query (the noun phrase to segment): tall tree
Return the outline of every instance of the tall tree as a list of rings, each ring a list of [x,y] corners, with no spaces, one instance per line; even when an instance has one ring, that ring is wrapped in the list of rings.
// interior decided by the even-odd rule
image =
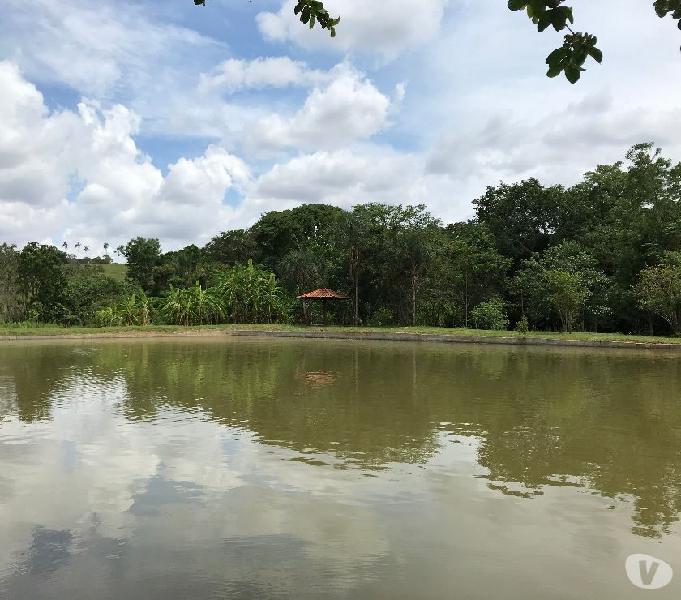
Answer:
[[[519,299],[523,315],[527,315],[535,325],[549,326],[553,315],[557,315],[565,332],[572,330],[579,315],[586,312],[594,322],[608,311],[608,297],[607,293],[610,283],[605,274],[601,271],[592,255],[575,242],[564,242],[523,262],[522,268],[515,276],[512,287]]]
[[[10,322],[19,319],[23,311],[24,299],[21,290],[19,266],[20,255],[15,246],[4,243],[0,245],[0,322]]]
[[[260,250],[250,230],[239,229],[224,232],[212,238],[205,248],[205,253],[207,258],[212,261],[230,266],[240,263],[246,262],[250,259],[256,260],[260,260]]]
[[[291,250],[308,247],[314,244],[319,248],[323,248],[331,244],[332,234],[336,227],[343,212],[341,208],[320,204],[305,204],[290,210],[269,212],[262,216],[259,220],[251,229],[251,234],[260,251],[259,262],[274,270],[282,258]]]
[[[64,297],[65,311],[63,322],[70,325],[89,325],[95,323],[97,311],[121,300],[127,291],[127,286],[124,282],[118,281],[106,275],[101,266],[75,263],[68,266],[66,288]]]
[[[289,291],[297,295],[328,284],[328,265],[323,254],[313,246],[305,248],[291,250],[282,258],[277,269],[280,275],[283,286]]]
[[[127,277],[132,281],[139,285],[144,291],[148,293],[152,291],[154,287],[154,274],[155,268],[160,264],[161,248],[159,240],[154,238],[148,238],[138,237],[131,240],[124,246],[119,246],[118,251],[126,260],[127,264]]]
[[[658,266],[648,267],[641,272],[636,288],[636,295],[639,303],[642,308],[663,319],[669,326],[675,335],[681,334],[681,252],[667,252]]]
[[[154,293],[158,294],[170,287],[188,287],[198,282],[205,286],[209,276],[209,270],[206,259],[206,253],[196,245],[192,244],[179,250],[167,252],[159,257],[158,263],[153,270]]]
[[[504,256],[495,248],[495,238],[486,224],[477,222],[456,223],[447,227],[447,243],[442,248],[448,266],[449,276],[444,279],[461,300],[463,307],[463,323],[466,328],[469,324],[469,314],[471,306],[502,293],[505,286],[505,275],[512,261]]]
[[[29,309],[37,319],[43,322],[58,322],[62,319],[64,312],[65,295],[67,278],[66,273],[67,257],[65,253],[50,245],[43,245],[32,242],[22,248],[19,259],[19,273],[24,295],[27,300]]]
[[[511,258],[516,265],[522,260],[529,258],[533,253],[541,252],[552,243],[560,226],[560,208],[565,190],[560,186],[544,187],[535,178],[518,183],[509,185],[502,183],[496,187],[488,187],[484,195],[473,201],[476,211],[477,220],[486,226],[495,238],[498,250],[503,255]]]
[[[673,251],[681,247],[681,206],[678,200],[681,196],[681,166],[668,160],[650,143],[634,145],[626,154],[626,160],[610,165],[603,165],[585,175],[584,181],[569,190],[575,215],[580,214],[574,221],[580,223],[572,230],[573,238],[588,249],[611,280],[610,303],[617,316],[617,328],[625,330],[638,327],[641,314],[632,290],[637,281],[639,272],[647,266],[657,264],[666,251]]]
[[[360,278],[366,266],[366,262],[370,257],[371,246],[373,241],[370,235],[371,228],[370,211],[365,210],[360,206],[356,206],[352,212],[343,214],[339,226],[336,231],[335,243],[344,255],[344,259],[347,265],[347,273],[352,283],[353,295],[353,322],[355,326],[360,325]]]
[[[404,265],[399,258],[395,235],[400,226],[400,208],[377,203],[354,206],[350,220],[346,220],[344,227],[338,228],[337,233],[342,236],[347,232],[349,236],[344,243],[339,244],[348,260],[349,272],[354,284],[357,316],[372,319],[375,313],[381,313],[380,324],[385,324],[398,320],[403,312],[403,293],[406,289]]]
[[[571,332],[575,321],[590,294],[581,274],[577,272],[570,272],[561,270],[551,269],[543,273],[548,293],[547,298],[557,312],[564,332]]]
[[[393,211],[391,228],[395,254],[397,259],[402,265],[409,279],[410,294],[411,322],[412,326],[417,325],[417,298],[421,276],[423,272],[430,263],[436,251],[440,222],[431,216],[424,205],[394,207]]]

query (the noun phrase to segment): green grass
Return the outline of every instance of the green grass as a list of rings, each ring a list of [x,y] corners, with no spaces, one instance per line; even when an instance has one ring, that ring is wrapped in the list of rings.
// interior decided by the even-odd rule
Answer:
[[[19,324],[5,324],[0,326],[0,336],[30,337],[35,336],[77,336],[125,334],[143,334],[166,333],[197,332],[214,330],[219,331],[231,327],[224,325],[217,325],[194,327],[188,327],[169,325],[134,326],[116,327],[65,327],[57,325]]]
[[[101,265],[103,269],[104,274],[120,282],[124,281],[126,277],[127,273],[127,265],[123,264],[117,264],[113,263],[111,264]]]
[[[558,340],[573,340],[595,342],[630,342],[676,344],[681,347],[681,338],[652,336],[628,335],[616,333],[601,333],[577,332],[568,334],[552,332],[530,332],[524,336],[516,332],[479,330],[459,328],[451,329],[428,327],[391,327],[387,328],[357,327],[305,327],[289,325],[267,324],[241,325],[213,325],[190,327],[163,325],[97,328],[91,327],[62,327],[53,325],[16,324],[18,325],[0,325],[0,336],[28,337],[32,336],[125,335],[137,335],[214,332],[237,330],[278,331],[296,331],[300,332],[321,331],[352,333],[401,333],[446,335],[476,337],[525,337]]]

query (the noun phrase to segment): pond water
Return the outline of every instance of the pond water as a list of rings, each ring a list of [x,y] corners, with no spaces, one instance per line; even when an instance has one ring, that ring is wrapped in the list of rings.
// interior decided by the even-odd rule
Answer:
[[[77,342],[11,342],[0,345],[0,598],[15,600],[146,600],[259,599],[568,599],[677,598],[681,596],[681,355],[676,353],[313,340],[227,338]],[[668,562],[677,572],[670,585],[653,593],[636,588],[624,574],[627,555],[646,553]]]

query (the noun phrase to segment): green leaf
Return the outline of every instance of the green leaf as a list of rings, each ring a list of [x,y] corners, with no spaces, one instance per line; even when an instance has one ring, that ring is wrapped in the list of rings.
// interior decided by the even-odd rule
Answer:
[[[542,17],[539,18],[537,24],[539,33],[540,32],[542,32],[548,28],[551,24],[551,16],[549,13],[545,13]]]
[[[547,73],[547,76],[551,78],[555,78],[557,76],[562,72],[563,68],[559,66],[555,66],[551,65]]]
[[[603,57],[602,51],[599,49],[595,47],[588,49],[588,51],[589,55],[595,60],[599,63],[602,63]]]
[[[570,66],[565,66],[565,74],[566,78],[570,81],[570,83],[574,84],[580,79],[581,75],[581,71],[578,67]]]
[[[563,47],[556,49],[550,53],[545,62],[550,65],[557,65],[561,63],[566,57],[566,49]]]

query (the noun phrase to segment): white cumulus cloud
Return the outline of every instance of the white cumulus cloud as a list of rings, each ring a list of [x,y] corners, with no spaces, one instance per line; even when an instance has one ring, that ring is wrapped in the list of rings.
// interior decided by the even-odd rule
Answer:
[[[248,166],[239,158],[216,146],[209,146],[203,155],[192,159],[183,158],[169,166],[167,176],[137,147],[134,137],[139,131],[140,119],[133,111],[119,104],[104,110],[95,102],[81,102],[77,111],[49,112],[38,89],[24,79],[15,64],[0,62],[0,87],[4,92],[1,99],[0,126],[0,239],[20,243],[32,240],[57,242],[60,235],[79,240],[93,247],[105,240],[117,243],[136,235],[162,237],[174,246],[205,239],[228,225],[233,211],[222,202],[228,189],[241,190],[248,186],[251,176]]]
[[[251,133],[250,142],[251,146],[262,149],[273,149],[286,147],[324,149],[336,148],[369,138],[381,130],[387,123],[391,100],[377,89],[373,83],[362,74],[343,62],[331,71],[331,80],[328,84],[314,88],[301,108],[291,116],[287,117],[274,113],[257,121]]]
[[[293,86],[308,86],[328,80],[329,76],[326,72],[310,68],[303,62],[293,60],[285,55],[280,57],[262,57],[252,60],[230,59],[221,63],[209,73],[201,75],[199,89],[203,91],[221,89],[227,92],[234,92],[244,89],[260,89],[269,87],[278,88]]]
[[[326,202],[346,207],[365,202],[407,203],[421,199],[420,176],[422,169],[421,161],[414,155],[400,154],[382,146],[330,152],[323,151],[301,156],[277,165],[258,179],[253,191],[255,197],[284,201],[289,200],[303,202]]]
[[[190,29],[169,24],[155,19],[139,7],[125,2],[110,3],[104,0],[97,2],[86,0],[3,0],[3,16],[0,22],[0,58],[12,58],[30,77],[42,82],[51,82],[72,87],[83,94],[99,97],[123,93],[131,98],[141,86],[152,88],[161,80],[164,84],[181,76],[178,67],[191,61],[191,57],[203,51],[217,50],[221,44]]]
[[[278,12],[261,12],[257,18],[259,29],[266,40],[278,42],[291,41],[306,48],[323,48],[333,51],[356,51],[380,56],[384,59],[393,59],[404,50],[431,40],[439,31],[448,0],[383,0],[379,2],[368,2],[364,0],[331,0],[324,3],[332,16],[341,15],[341,22],[337,29],[337,37],[332,39],[327,32],[318,28],[311,32],[303,26],[293,12],[295,0],[285,0]]]

